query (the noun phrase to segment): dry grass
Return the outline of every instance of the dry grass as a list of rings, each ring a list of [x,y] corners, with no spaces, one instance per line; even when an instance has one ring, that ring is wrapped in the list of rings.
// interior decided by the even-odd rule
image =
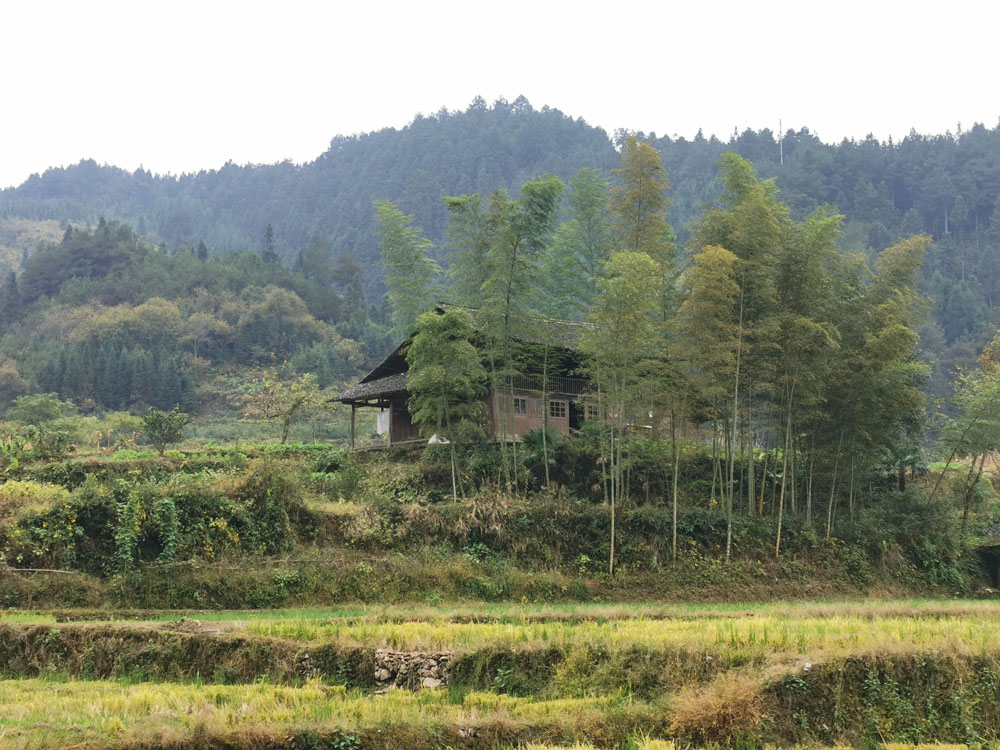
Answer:
[[[681,691],[672,699],[670,706],[671,731],[686,739],[702,742],[724,742],[753,731],[762,721],[763,699],[760,688],[760,680],[741,673],[726,673],[704,687],[689,688]]]

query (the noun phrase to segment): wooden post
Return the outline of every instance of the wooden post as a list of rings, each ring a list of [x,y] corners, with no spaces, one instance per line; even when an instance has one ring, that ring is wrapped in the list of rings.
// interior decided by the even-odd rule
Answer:
[[[349,443],[352,450],[355,448],[355,422],[356,404],[352,403],[351,405],[350,428]]]

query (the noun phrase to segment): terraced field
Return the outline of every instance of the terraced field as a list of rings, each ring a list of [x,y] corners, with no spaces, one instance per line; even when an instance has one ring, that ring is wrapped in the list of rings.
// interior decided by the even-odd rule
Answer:
[[[465,605],[194,613],[7,612],[0,620],[0,746],[22,748],[382,748],[607,747],[653,748],[721,744],[799,746],[939,742],[963,743],[995,742],[1000,736],[1000,605],[984,602],[928,601],[737,606],[607,605]]]

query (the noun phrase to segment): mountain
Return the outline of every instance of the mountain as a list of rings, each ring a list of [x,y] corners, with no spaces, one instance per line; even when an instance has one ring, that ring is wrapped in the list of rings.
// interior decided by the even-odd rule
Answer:
[[[95,225],[101,216],[128,222],[143,236],[171,248],[204,242],[212,253],[262,248],[270,226],[275,251],[289,265],[315,236],[327,240],[335,255],[354,254],[369,270],[364,281],[370,299],[377,299],[382,289],[375,232],[372,200],[387,197],[411,214],[433,242],[441,241],[448,218],[440,196],[516,188],[525,180],[548,172],[566,179],[582,165],[610,170],[618,161],[614,143],[606,132],[548,107],[535,109],[522,97],[511,103],[500,100],[489,106],[479,97],[464,111],[419,116],[404,128],[333,138],[328,150],[308,164],[236,165],[176,177],[126,171],[88,161],[36,175],[18,187],[0,192],[0,221],[51,221]],[[925,291],[935,300],[924,336],[924,348],[943,363],[934,377],[943,382],[952,363],[968,363],[996,328],[1000,301],[1000,129],[976,125],[968,131],[931,136],[912,133],[898,143],[867,139],[826,145],[806,128],[778,135],[768,130],[734,133],[728,141],[700,135],[692,139],[646,136],[661,152],[673,185],[670,219],[683,243],[687,225],[716,194],[717,160],[730,149],[752,161],[761,177],[774,179],[797,219],[822,204],[833,204],[845,216],[844,247],[871,255],[902,235],[929,232],[936,241],[925,265]],[[31,243],[6,240],[2,259],[10,266]]]

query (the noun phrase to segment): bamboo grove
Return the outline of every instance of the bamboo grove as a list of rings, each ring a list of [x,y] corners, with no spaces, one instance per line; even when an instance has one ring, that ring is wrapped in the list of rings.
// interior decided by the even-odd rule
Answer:
[[[681,249],[667,220],[671,182],[653,145],[630,136],[621,150],[619,167],[609,176],[582,168],[567,186],[552,176],[523,184],[516,199],[501,190],[486,200],[477,195],[444,198],[450,217],[442,271],[430,257],[435,251],[405,215],[389,202],[378,203],[378,219],[397,332],[413,331],[419,314],[443,298],[469,309],[469,334],[482,337],[484,378],[500,389],[531,360],[548,362],[548,351],[524,343],[526,333],[552,317],[581,322],[590,414],[599,415],[601,496],[612,508],[611,570],[614,566],[614,511],[625,503],[668,502],[673,508],[673,557],[676,553],[679,454],[696,444],[710,454],[709,503],[724,510],[727,521],[726,557],[731,556],[734,515],[769,516],[774,526],[774,555],[780,555],[783,525],[791,514],[829,538],[838,513],[850,517],[871,498],[872,472],[890,470],[902,490],[924,429],[926,367],[916,359],[917,332],[928,306],[916,287],[929,236],[904,236],[872,258],[839,249],[842,216],[827,206],[795,221],[772,180],[759,180],[750,162],[731,152],[720,159],[721,196],[689,227],[690,239]],[[662,497],[649,497],[633,469],[636,451],[651,440],[664,445]],[[501,441],[503,468],[498,481],[518,491],[518,444]]]

